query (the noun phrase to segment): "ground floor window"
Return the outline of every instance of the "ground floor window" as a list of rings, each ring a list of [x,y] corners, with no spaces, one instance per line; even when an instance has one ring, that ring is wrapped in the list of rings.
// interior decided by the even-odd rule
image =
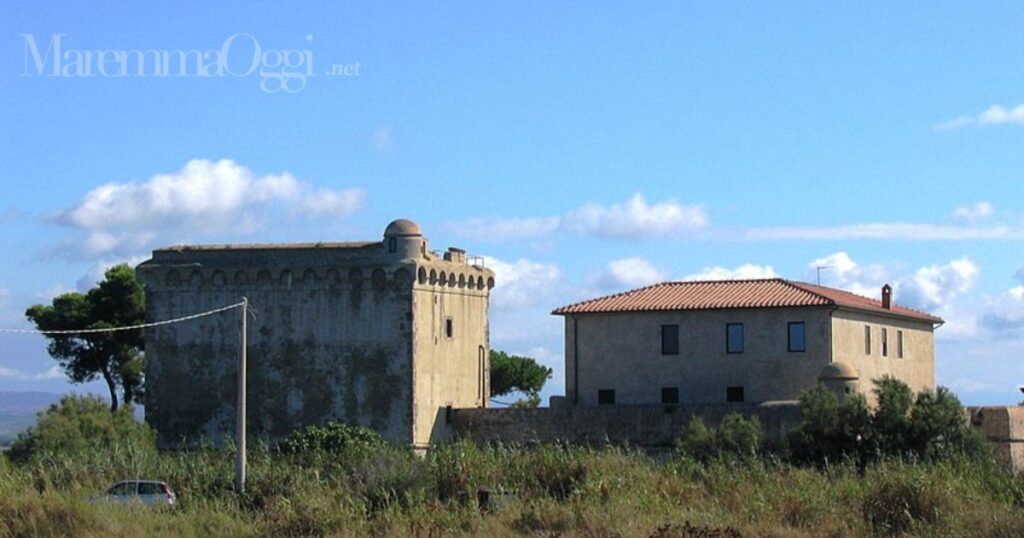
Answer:
[[[664,404],[679,404],[679,389],[676,387],[666,387],[661,389],[661,402]]]
[[[726,398],[727,402],[744,402],[744,386],[730,386],[726,388]]]
[[[615,403],[615,391],[611,389],[599,389],[598,392],[598,405],[611,405]]]

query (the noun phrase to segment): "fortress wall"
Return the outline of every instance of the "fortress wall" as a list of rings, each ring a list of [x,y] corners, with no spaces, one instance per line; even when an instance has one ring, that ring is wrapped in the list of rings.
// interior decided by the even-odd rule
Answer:
[[[779,438],[799,424],[800,412],[795,402],[768,403],[756,405],[743,404],[690,406],[670,405],[628,405],[595,407],[476,409],[453,409],[453,426],[457,436],[483,442],[498,441],[515,443],[552,442],[558,441],[587,444],[600,444],[606,442],[646,447],[664,447],[673,445],[676,437],[691,418],[698,415],[708,426],[715,426],[728,414],[737,412],[758,417],[770,438]]]
[[[510,443],[537,443],[564,442],[586,444],[616,443],[642,447],[670,447],[692,416],[699,416],[710,426],[715,426],[729,413],[738,412],[748,416],[757,416],[763,425],[767,438],[778,439],[799,425],[800,411],[796,402],[771,402],[758,405],[708,405],[702,406],[630,405],[594,407],[475,409],[455,409],[452,413],[452,425],[457,437],[472,439],[480,442],[499,441]],[[992,444],[996,460],[1017,472],[1024,472],[1024,407],[969,407],[968,411],[972,426],[980,430]]]

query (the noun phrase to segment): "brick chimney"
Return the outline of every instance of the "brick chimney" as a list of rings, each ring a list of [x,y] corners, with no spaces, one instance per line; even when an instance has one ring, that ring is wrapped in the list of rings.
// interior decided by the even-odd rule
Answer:
[[[882,288],[881,292],[882,300],[882,307],[886,309],[892,309],[892,288],[889,284],[885,284]]]

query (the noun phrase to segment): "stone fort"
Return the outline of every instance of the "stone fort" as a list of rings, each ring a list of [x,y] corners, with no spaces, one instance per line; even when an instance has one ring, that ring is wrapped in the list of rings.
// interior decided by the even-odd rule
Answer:
[[[432,252],[419,227],[409,220],[396,220],[388,225],[381,240],[364,242],[182,246],[159,249],[137,269],[146,289],[149,321],[166,320],[230,305],[246,296],[254,314],[248,323],[248,428],[253,438],[280,439],[297,428],[334,419],[373,428],[391,440],[420,448],[450,437],[450,408],[485,408],[488,401],[488,302],[495,274],[457,247],[442,253]],[[217,315],[197,323],[177,324],[146,329],[147,421],[156,429],[161,446],[174,446],[202,441],[220,443],[234,432],[237,364],[240,348],[238,316]]]

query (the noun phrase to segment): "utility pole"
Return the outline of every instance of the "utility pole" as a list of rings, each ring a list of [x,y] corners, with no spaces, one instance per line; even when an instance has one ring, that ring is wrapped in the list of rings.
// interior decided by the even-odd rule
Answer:
[[[236,461],[235,488],[238,495],[242,495],[245,489],[246,473],[246,385],[247,347],[247,327],[248,299],[242,296],[240,335],[240,349],[238,371],[238,389],[236,435]]]

